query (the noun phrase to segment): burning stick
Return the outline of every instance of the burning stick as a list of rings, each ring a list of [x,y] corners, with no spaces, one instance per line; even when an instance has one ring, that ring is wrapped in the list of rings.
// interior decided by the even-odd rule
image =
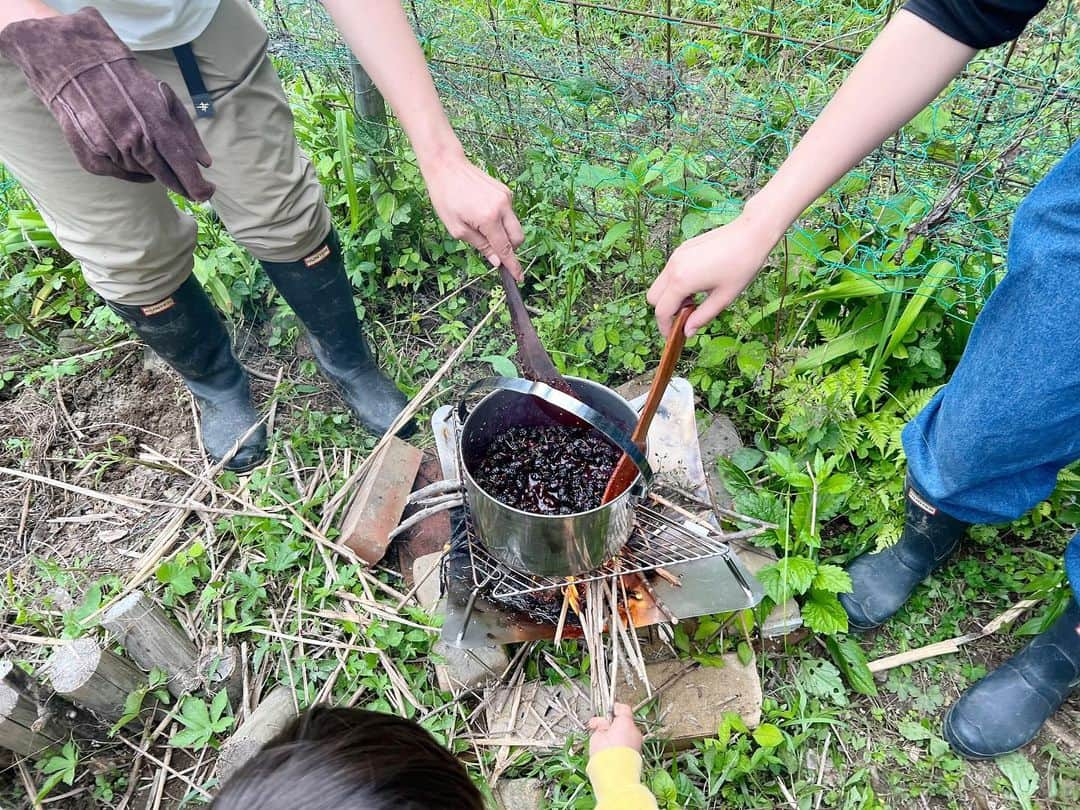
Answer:
[[[678,617],[673,613],[660,598],[653,587],[644,574],[638,574],[638,580],[642,586],[653,600],[657,608],[668,620],[671,624],[676,625],[679,621]]]
[[[563,589],[563,602],[556,630],[554,641],[557,650],[560,648],[569,607],[573,607],[575,614],[580,615],[577,587],[574,581],[574,577],[567,577],[567,584]]]
[[[682,582],[680,578],[662,567],[657,567],[653,569],[655,573],[674,587],[681,587]]]

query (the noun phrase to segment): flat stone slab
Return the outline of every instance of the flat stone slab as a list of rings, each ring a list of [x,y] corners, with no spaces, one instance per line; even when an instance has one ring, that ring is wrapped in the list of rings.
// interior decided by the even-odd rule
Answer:
[[[485,692],[487,730],[487,741],[492,745],[505,740],[506,745],[527,748],[531,750],[549,750],[561,748],[570,734],[583,734],[587,720],[592,716],[586,686],[568,683],[552,685],[537,681],[523,684],[519,687],[505,686],[492,687]]]
[[[465,649],[457,648],[439,640],[431,650],[444,660],[435,664],[435,672],[439,688],[457,695],[463,691],[472,691],[499,679],[509,664],[509,657],[504,645],[491,645]]]
[[[500,781],[493,792],[499,810],[543,810],[547,805],[545,792],[541,780],[537,779],[513,779]]]
[[[440,574],[438,570],[443,555],[441,551],[418,557],[413,563],[412,570],[413,584],[419,583],[415,596],[420,606],[430,615],[435,615],[441,596]]]
[[[761,719],[762,691],[754,658],[744,666],[734,653],[723,656],[724,665],[720,667],[699,666],[687,672],[688,661],[677,660],[657,662],[646,666],[650,681],[655,689],[675,678],[669,687],[664,688],[648,715],[659,724],[650,731],[675,749],[689,747],[694,741],[715,736],[721,719],[725,713],[733,712],[739,715],[748,728],[758,727]],[[648,698],[644,686],[638,685],[633,688],[619,690],[619,700],[635,706]]]
[[[702,460],[709,489],[718,507],[733,509],[733,500],[721,481],[716,468],[716,460],[721,457],[730,458],[734,452],[742,448],[743,443],[733,422],[727,416],[717,415],[712,422],[699,436]]]
[[[472,691],[500,677],[509,664],[508,654],[504,645],[484,645],[469,649],[463,649],[438,641],[431,650],[443,660],[435,663],[435,672],[439,689],[457,694],[463,691]],[[414,561],[412,570],[414,583],[419,583],[415,597],[429,615],[444,615],[446,602],[441,598],[439,571],[442,555],[442,551],[422,556]]]
[[[755,660],[743,666],[734,653],[723,656],[724,666],[706,667],[682,660],[661,661],[645,665],[650,682],[659,695],[646,712],[651,721],[650,734],[678,750],[698,740],[715,736],[721,718],[728,712],[736,712],[750,729],[756,727],[761,721],[762,691]],[[579,683],[553,685],[531,681],[519,687],[496,686],[485,693],[488,730],[487,744],[494,745],[505,739],[505,745],[525,747],[531,750],[560,749],[571,734],[584,734],[585,724],[592,715],[586,687]],[[646,700],[646,689],[640,684],[627,685],[623,680],[618,687],[617,700],[635,706]]]
[[[734,508],[732,498],[724,486],[717,471],[716,460],[721,457],[728,458],[744,446],[732,419],[722,414],[716,416],[707,428],[700,433],[701,456],[709,489],[717,506],[730,509]],[[786,636],[803,625],[799,606],[793,598],[783,604],[776,606],[759,629],[762,638],[768,639]],[[775,562],[777,558],[772,552],[749,544],[736,542],[734,546],[736,553],[750,572],[755,575],[764,567]]]
[[[802,627],[803,621],[798,603],[793,598],[780,605],[776,605],[759,628],[759,633],[762,639],[771,639],[785,636]],[[744,543],[736,542],[733,546],[738,556],[750,572],[756,576],[761,569],[777,561],[777,557],[769,550],[760,548]]]

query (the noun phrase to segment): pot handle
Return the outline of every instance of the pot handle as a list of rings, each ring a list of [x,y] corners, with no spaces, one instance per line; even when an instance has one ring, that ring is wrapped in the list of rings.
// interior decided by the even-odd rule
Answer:
[[[492,390],[507,390],[536,397],[580,419],[601,433],[613,444],[628,455],[641,474],[646,488],[652,482],[653,472],[645,455],[637,445],[632,442],[629,436],[602,413],[581,401],[549,386],[544,383],[521,378],[489,377],[480,380],[472,384],[465,393],[465,398],[477,392]]]

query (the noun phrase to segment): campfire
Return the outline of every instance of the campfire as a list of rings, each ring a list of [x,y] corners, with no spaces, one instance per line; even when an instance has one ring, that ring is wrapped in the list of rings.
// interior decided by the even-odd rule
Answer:
[[[676,624],[681,619],[750,607],[760,601],[763,591],[735,554],[731,543],[755,536],[768,528],[763,522],[712,506],[697,443],[692,391],[686,381],[676,380],[670,387],[650,435],[651,455],[658,479],[649,493],[635,508],[633,526],[622,548],[593,569],[571,576],[540,575],[497,559],[477,534],[474,513],[467,498],[454,510],[448,551],[442,565],[442,587],[447,599],[442,634],[445,643],[464,648],[539,639],[581,638],[607,630],[633,647],[637,634],[623,632],[626,628]],[[436,412],[433,422],[442,468],[449,479],[460,476],[460,433],[462,421],[458,409],[447,406]]]

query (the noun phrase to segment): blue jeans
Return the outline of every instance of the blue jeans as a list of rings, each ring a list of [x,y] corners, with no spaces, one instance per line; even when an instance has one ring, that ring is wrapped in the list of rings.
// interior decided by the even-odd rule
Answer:
[[[1008,249],[1008,273],[991,295],[973,327],[966,350],[950,380],[918,416],[907,425],[902,436],[912,480],[943,511],[965,522],[998,523],[1014,520],[1052,494],[1060,470],[1080,457],[1080,145],[1078,141],[1020,205],[1015,216]],[[1074,593],[1080,601],[1080,533],[1066,549],[1066,568]]]

